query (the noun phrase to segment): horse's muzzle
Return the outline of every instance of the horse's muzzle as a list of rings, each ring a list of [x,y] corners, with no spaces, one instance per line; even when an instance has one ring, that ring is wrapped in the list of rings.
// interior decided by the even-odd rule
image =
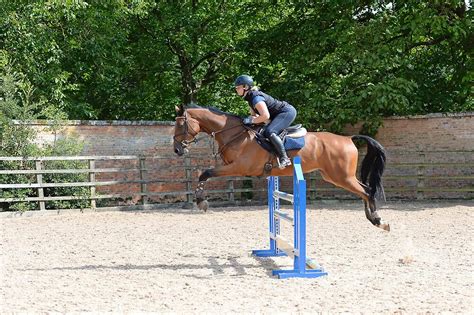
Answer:
[[[184,146],[180,144],[175,144],[174,149],[175,154],[179,155],[177,156],[182,156],[187,153],[188,153],[188,149]]]

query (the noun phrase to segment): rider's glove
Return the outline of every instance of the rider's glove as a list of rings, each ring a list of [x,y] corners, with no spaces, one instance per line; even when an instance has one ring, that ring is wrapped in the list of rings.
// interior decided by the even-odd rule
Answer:
[[[253,117],[251,116],[249,116],[245,118],[242,121],[242,123],[245,125],[252,125],[253,123]]]

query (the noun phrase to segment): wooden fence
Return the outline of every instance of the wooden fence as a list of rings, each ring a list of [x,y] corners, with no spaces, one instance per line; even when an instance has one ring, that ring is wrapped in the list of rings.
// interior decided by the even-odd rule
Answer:
[[[47,202],[88,200],[86,209],[109,208],[123,208],[132,207],[140,209],[176,206],[192,206],[195,185],[198,177],[198,171],[211,165],[201,163],[210,157],[204,156],[195,156],[178,159],[174,156],[137,156],[74,156],[52,157],[0,157],[0,162],[15,162],[23,166],[0,170],[0,204],[3,204],[3,211],[14,203],[37,203],[37,210],[48,210]],[[221,205],[239,204],[245,193],[254,196],[259,193],[265,194],[264,184],[261,189],[256,189],[252,186],[245,188],[245,182],[264,182],[264,178],[252,179],[244,177],[233,177],[231,178],[216,178],[210,179],[206,189],[210,199]],[[84,181],[47,182],[43,179],[46,174],[86,174]],[[46,189],[67,188],[87,187],[87,194],[82,190],[72,195],[53,196],[44,194]],[[50,168],[45,165],[52,161],[78,161],[82,163],[78,168]],[[2,175],[25,175],[31,181],[19,183],[6,182]],[[17,196],[14,191],[27,190],[27,196]],[[98,204],[103,200],[102,206]]]
[[[73,156],[51,157],[0,157],[0,162],[4,169],[0,169],[0,203],[2,211],[11,210],[13,203],[34,203],[37,210],[57,209],[59,201],[82,201],[80,209],[141,209],[177,206],[191,206],[200,170],[207,168],[215,162],[207,156],[190,156],[183,158],[172,156]],[[388,163],[384,178],[384,183],[387,199],[474,199],[474,151],[400,152],[392,151],[388,156]],[[264,177],[251,178],[243,177],[211,178],[206,186],[210,200],[216,205],[235,205],[266,204],[266,181]],[[307,175],[309,202],[320,199],[355,199],[356,197],[323,181],[316,171]],[[66,168],[56,165],[60,162],[74,161],[74,168],[67,164]],[[286,186],[291,190],[291,179],[282,180],[282,189]],[[68,195],[58,195],[57,190],[71,189],[72,193]],[[80,182],[72,175],[82,175]],[[22,182],[12,182],[22,176]]]
[[[387,200],[417,200],[458,199],[474,200],[474,151],[417,151],[395,150],[387,150],[387,164],[383,179]],[[334,191],[332,186],[321,182],[321,176],[317,172],[309,174],[310,184],[309,190],[314,194],[313,198],[326,192],[326,198],[331,197],[339,199],[355,198],[350,194],[341,190]],[[361,151],[360,162],[365,153]]]

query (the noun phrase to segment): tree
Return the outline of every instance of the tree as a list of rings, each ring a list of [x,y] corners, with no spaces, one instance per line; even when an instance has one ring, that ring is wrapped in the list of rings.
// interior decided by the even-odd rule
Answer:
[[[270,27],[278,22],[279,18],[286,10],[285,4],[263,2],[258,5],[249,0],[241,1],[237,4],[233,1],[222,0],[202,1],[195,0],[191,1],[164,1],[160,2],[150,1],[140,9],[132,10],[137,18],[137,29],[134,33],[147,35],[140,44],[140,47],[148,47],[143,51],[152,52],[161,57],[162,74],[168,76],[168,81],[180,86],[181,102],[185,104],[214,102],[223,103],[224,108],[229,109],[232,107],[224,104],[233,101],[226,95],[234,92],[230,89],[232,80],[239,72],[239,65],[247,62],[241,60],[240,42],[250,34]],[[164,89],[173,87],[165,86]]]
[[[263,52],[248,45],[248,51],[264,64],[264,76],[274,79],[265,86],[276,94],[285,95],[299,107],[300,120],[313,128],[328,128],[338,131],[347,123],[354,123],[361,120],[365,122],[364,132],[374,134],[383,116],[415,114],[435,112],[472,110],[472,96],[468,82],[472,74],[472,62],[468,54],[472,47],[472,24],[465,3],[458,1],[423,2],[415,1],[340,1],[311,3],[300,1],[291,5],[292,13],[288,19],[249,42],[261,41],[256,47],[266,46],[272,48]]]
[[[40,147],[35,143],[36,134],[34,129],[23,123],[41,116],[54,120],[64,118],[63,113],[57,111],[55,107],[42,103],[37,103],[33,99],[35,88],[24,74],[13,69],[11,62],[5,53],[0,53],[0,156],[18,156],[22,157],[56,155],[76,155],[82,150],[82,143],[76,139],[72,138],[62,139],[51,144],[45,144]],[[89,192],[86,187],[60,188],[45,188],[45,195],[64,195],[87,196]],[[0,183],[30,183],[36,181],[36,174],[2,174],[0,178]],[[52,182],[65,181],[85,181],[88,174],[44,174],[44,180]],[[35,191],[28,188],[22,189],[0,189],[0,198],[18,198],[35,196]],[[34,161],[0,161],[0,169],[16,170],[21,169],[35,169]],[[47,203],[48,207],[59,208],[76,208],[85,206],[85,201],[76,200],[72,201],[54,201]],[[0,202],[0,207],[4,210],[30,210],[35,208],[35,202],[21,202],[10,205],[6,203]],[[81,162],[73,161],[49,161],[49,166],[54,163],[57,168],[78,168]],[[60,125],[52,124],[53,131]]]
[[[35,88],[31,96],[33,102],[46,103],[66,113],[70,119],[140,119],[163,120],[174,119],[174,105],[194,102],[205,105],[216,105],[225,110],[240,114],[247,113],[247,105],[235,95],[231,85],[237,75],[243,73],[252,75],[265,91],[294,104],[299,110],[298,120],[312,129],[324,128],[339,131],[345,124],[363,120],[365,132],[374,133],[383,116],[473,110],[472,89],[472,12],[464,1],[455,0],[431,1],[400,0],[326,1],[264,1],[196,0],[174,1],[141,0],[9,1],[3,0],[0,6],[0,50],[7,55],[15,70],[24,74]]]

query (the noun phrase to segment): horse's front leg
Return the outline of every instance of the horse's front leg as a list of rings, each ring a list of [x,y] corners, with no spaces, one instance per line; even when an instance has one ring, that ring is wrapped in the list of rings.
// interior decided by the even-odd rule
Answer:
[[[205,183],[207,179],[203,180],[203,174],[211,170],[206,170],[199,178],[199,182],[197,187],[195,191],[195,195],[196,203],[199,209],[202,210],[207,211],[208,207],[208,202],[206,199],[206,195],[204,189]]]
[[[204,187],[207,180],[212,177],[231,176],[235,176],[239,175],[244,176],[247,174],[242,174],[242,170],[235,164],[233,163],[231,164],[217,167],[212,169],[206,169],[199,177],[199,182],[195,192],[196,203],[199,209],[202,210],[207,211],[208,207],[208,201],[207,203]]]

